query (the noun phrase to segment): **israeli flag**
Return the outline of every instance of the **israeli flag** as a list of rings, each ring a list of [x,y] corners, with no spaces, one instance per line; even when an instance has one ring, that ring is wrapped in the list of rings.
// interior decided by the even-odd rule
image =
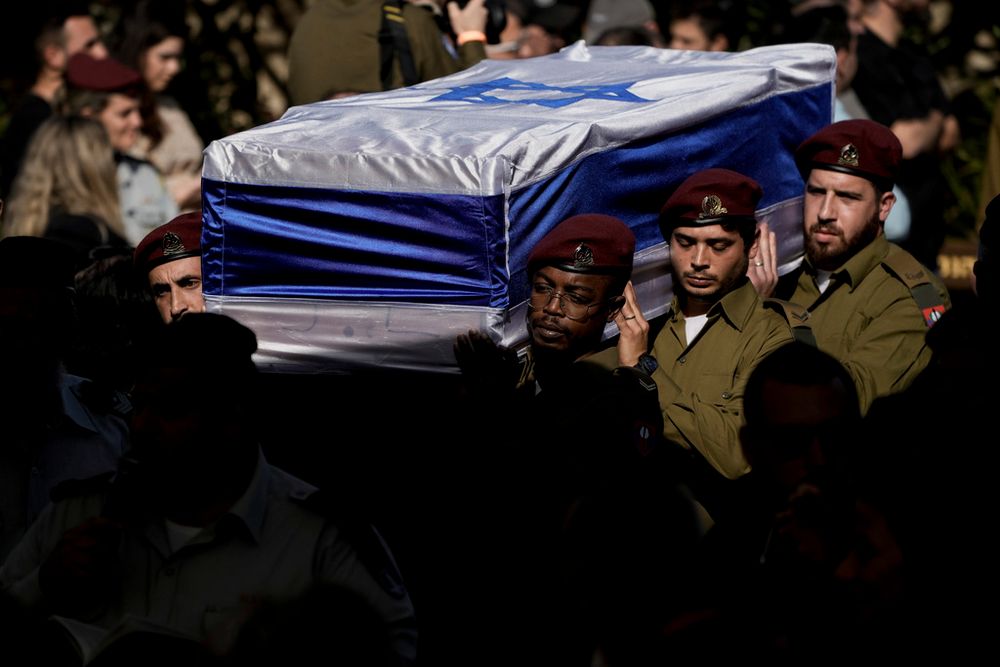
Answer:
[[[672,296],[668,250],[657,226],[657,212],[674,188],[691,173],[710,167],[726,167],[756,178],[765,192],[757,215],[777,231],[782,273],[801,261],[801,209],[803,184],[792,159],[795,146],[833,119],[835,56],[832,47],[816,44],[781,45],[734,53],[691,52],[640,47],[587,47],[581,42],[550,56],[514,61],[485,61],[460,73],[403,89],[293,107],[280,120],[210,143],[203,172],[203,287],[209,311],[230,314],[259,335],[258,364],[265,370],[288,372],[338,372],[374,368],[456,372],[452,344],[458,333],[482,328],[507,345],[521,348],[526,342],[527,259],[534,244],[561,220],[578,213],[605,213],[624,219],[638,239],[633,280],[647,318],[664,313]]]

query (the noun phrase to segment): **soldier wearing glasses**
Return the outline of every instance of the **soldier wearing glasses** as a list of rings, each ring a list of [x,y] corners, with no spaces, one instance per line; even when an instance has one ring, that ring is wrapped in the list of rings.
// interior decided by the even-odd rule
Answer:
[[[531,278],[527,319],[530,346],[524,362],[519,364],[515,352],[494,343],[484,332],[471,331],[456,338],[455,352],[475,413],[485,413],[488,418],[508,412],[530,420],[549,421],[554,412],[567,424],[585,417],[592,430],[614,429],[616,439],[630,442],[627,457],[636,451],[642,458],[653,450],[662,430],[655,384],[649,376],[652,367],[634,362],[623,367],[590,361],[601,348],[603,332],[607,323],[623,317],[621,310],[627,297],[634,294],[630,281],[636,239],[627,225],[613,216],[598,214],[579,214],[563,220],[536,244],[528,259],[528,274]],[[481,417],[473,417],[474,422],[483,423]],[[642,361],[652,361],[648,354]]]
[[[437,514],[455,513],[448,525],[460,526],[469,555],[451,561],[475,564],[475,570],[457,579],[464,582],[489,571],[493,596],[480,616],[468,612],[481,603],[482,593],[462,590],[453,606],[464,613],[458,624],[474,617],[477,626],[516,628],[487,664],[512,664],[529,651],[540,665],[564,661],[568,649],[578,650],[583,617],[590,619],[594,591],[605,591],[605,575],[618,570],[582,544],[608,541],[589,523],[593,516],[609,517],[614,525],[636,528],[635,516],[655,505],[651,503],[622,514],[622,506],[609,503],[650,487],[664,493],[670,490],[668,473],[661,468],[659,440],[663,427],[655,383],[641,367],[606,367],[592,362],[608,322],[620,316],[631,274],[635,249],[635,234],[620,220],[609,215],[583,214],[564,219],[536,244],[528,258],[529,294],[527,320],[529,343],[526,361],[519,365],[515,353],[495,344],[485,333],[473,331],[458,337],[455,348],[469,402],[450,414],[449,425],[461,418],[462,490],[453,494],[462,502]],[[610,603],[601,605],[602,610],[619,608]]]
[[[605,325],[619,315],[631,274],[635,243],[635,236],[625,223],[612,216],[597,214],[579,214],[562,221],[539,241],[529,257],[528,268],[531,284],[527,323],[530,345],[527,361],[518,368],[514,352],[497,346],[483,333],[475,331],[459,336],[455,345],[456,357],[467,381],[476,386],[490,385],[492,389],[516,388],[534,395],[560,381],[572,364],[599,351]]]

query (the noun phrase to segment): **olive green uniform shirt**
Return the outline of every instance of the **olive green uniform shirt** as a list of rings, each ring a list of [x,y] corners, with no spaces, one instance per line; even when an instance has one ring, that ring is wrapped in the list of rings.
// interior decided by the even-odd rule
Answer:
[[[751,282],[745,281],[741,286],[726,295],[709,310],[706,325],[693,341],[686,340],[684,315],[680,312],[675,295],[666,323],[654,341],[652,352],[660,367],[652,375],[656,383],[664,419],[664,437],[687,448],[697,450],[714,468],[727,478],[734,479],[750,471],[739,444],[739,431],[743,423],[742,404],[744,386],[751,371],[761,359],[778,347],[794,340],[790,326],[780,313],[764,307]]]
[[[378,37],[382,26],[383,2],[370,0],[316,0],[297,23],[290,42],[288,87],[291,105],[307,104],[329,98],[335,94],[377,92],[383,89],[380,75],[381,53]],[[442,42],[443,35],[429,10],[403,2],[403,18],[417,76],[421,82],[455,73],[486,58],[485,45],[480,41],[471,41],[457,48],[458,58],[453,58]],[[397,55],[393,64],[392,88],[403,87],[403,80]]]
[[[794,292],[788,299],[807,308],[811,314],[809,321],[819,348],[843,363],[856,382],[862,411],[866,412],[876,398],[904,390],[929,363],[932,354],[925,341],[927,323],[910,290],[884,263],[891,253],[900,253],[917,266],[916,261],[903,250],[880,236],[833,273],[827,291],[821,295],[815,281],[816,272],[806,259],[797,273]],[[928,269],[921,267],[927,281],[934,285],[945,307],[951,307],[946,288]]]

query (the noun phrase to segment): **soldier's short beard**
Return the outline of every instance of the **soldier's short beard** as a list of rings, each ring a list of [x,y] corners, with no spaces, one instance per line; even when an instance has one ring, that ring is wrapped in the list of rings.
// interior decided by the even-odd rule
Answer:
[[[814,267],[824,270],[832,271],[838,269],[861,250],[877,238],[881,225],[879,218],[878,211],[876,211],[865,226],[859,231],[856,237],[849,241],[843,250],[834,254],[826,252],[824,248],[813,244],[807,239],[805,245],[806,254],[810,262]],[[811,231],[820,225],[814,225],[809,229]],[[838,228],[843,239],[842,229]]]

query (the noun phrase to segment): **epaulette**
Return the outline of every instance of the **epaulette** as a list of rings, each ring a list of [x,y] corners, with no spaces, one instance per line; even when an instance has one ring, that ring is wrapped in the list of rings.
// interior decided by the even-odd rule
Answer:
[[[50,498],[54,503],[74,497],[103,492],[111,488],[111,484],[116,471],[112,470],[91,477],[80,479],[68,479],[57,484],[50,490]]]
[[[817,343],[809,322],[810,314],[808,310],[796,303],[771,297],[762,300],[764,306],[781,314],[788,323],[795,339],[800,342],[816,347]]]
[[[948,304],[942,294],[943,287],[939,288],[930,272],[909,253],[900,248],[893,246],[881,263],[888,272],[899,280],[908,288],[922,313],[927,327],[931,327],[938,321],[948,308]]]
[[[339,499],[333,494],[321,491],[314,491],[307,494],[293,492],[289,497],[292,502],[319,514],[331,521],[337,528],[341,537],[351,544],[358,553],[359,557],[384,590],[395,599],[402,600],[408,595],[398,569],[388,547],[374,526],[350,509],[349,501],[345,498]]]

